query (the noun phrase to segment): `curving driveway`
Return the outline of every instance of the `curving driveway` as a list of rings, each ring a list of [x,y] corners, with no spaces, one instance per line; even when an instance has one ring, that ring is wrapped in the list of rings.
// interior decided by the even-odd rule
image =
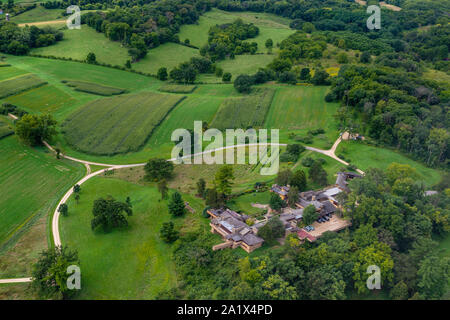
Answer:
[[[86,176],[75,184],[81,185],[93,177],[110,170],[143,166],[147,163],[142,163],[123,165],[106,164],[88,161],[72,157],[62,154],[59,155],[63,158],[84,164],[86,166],[87,172]],[[60,214],[58,211],[59,206],[67,201],[73,193],[73,187],[71,187],[59,202],[55,209],[52,220],[52,227],[53,241],[55,246],[62,246],[59,230],[59,220]],[[254,143],[252,144],[242,144],[217,148],[212,150],[209,150],[181,157],[181,159],[198,156],[199,155],[211,153],[222,150],[237,148],[241,147],[256,146],[264,145],[269,146],[287,146],[287,144],[273,143]],[[335,155],[336,148],[342,140],[342,134],[328,151],[312,147],[304,147],[308,150],[320,153],[330,157],[343,164],[348,166],[349,164]],[[18,278],[16,279],[0,279],[0,284],[5,283],[17,283],[30,282],[32,278]],[[91,174],[90,165],[94,165],[108,167],[92,173]],[[52,146],[45,141],[43,141],[44,145],[53,152],[57,153]],[[174,162],[178,158],[170,158],[166,160]],[[356,169],[360,174],[364,174],[362,170]]]

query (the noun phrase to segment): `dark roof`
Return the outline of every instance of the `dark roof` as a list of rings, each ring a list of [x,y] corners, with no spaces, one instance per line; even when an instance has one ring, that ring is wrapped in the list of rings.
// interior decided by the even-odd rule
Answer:
[[[337,209],[331,202],[327,201],[325,201],[324,203],[323,201],[323,206],[321,212],[320,210],[320,215],[322,216],[330,213],[334,213]]]

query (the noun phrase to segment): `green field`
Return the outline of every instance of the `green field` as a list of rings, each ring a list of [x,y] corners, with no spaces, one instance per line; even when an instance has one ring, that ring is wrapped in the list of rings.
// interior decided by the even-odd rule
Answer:
[[[4,120],[0,115],[0,139],[1,139],[13,134],[14,132],[13,128],[12,127],[8,122],[5,118]]]
[[[60,222],[63,243],[78,250],[83,276],[83,289],[77,299],[154,299],[156,294],[162,289],[168,289],[176,283],[176,274],[171,257],[172,248],[159,239],[159,233],[162,223],[171,220],[165,201],[159,202],[160,195],[155,187],[146,187],[113,178],[106,178],[96,177],[83,185],[80,200],[78,204],[71,198],[68,203],[69,209],[69,217],[63,217]],[[129,195],[133,208],[133,216],[128,218],[129,224],[128,228],[113,231],[107,234],[100,232],[93,232],[90,227],[92,204],[96,198],[110,196],[120,201],[124,201]],[[175,224],[181,224],[183,219],[176,219]]]
[[[21,145],[14,135],[0,140],[0,182],[0,192],[1,196],[0,201],[0,245],[9,239],[35,216],[50,212],[54,207],[59,199],[84,173],[84,168],[79,164],[62,160],[56,160],[54,156],[40,149],[34,149]]]
[[[29,75],[25,75],[21,76],[11,79],[0,81],[0,99],[16,94],[20,93],[27,90],[41,86],[48,83],[36,76],[31,74]]]
[[[0,70],[0,81],[3,80],[19,76],[27,73],[27,72],[14,67],[8,66],[6,67],[1,67]]]
[[[41,55],[70,58],[78,60],[85,60],[88,53],[92,52],[96,55],[96,59],[98,62],[123,66],[130,57],[128,55],[127,49],[118,42],[114,42],[108,39],[104,34],[96,32],[95,30],[86,25],[82,25],[81,29],[63,30],[64,36],[63,40],[51,46],[38,48],[32,50],[31,53]]]
[[[74,88],[74,90],[103,96],[108,96],[121,94],[125,92],[125,90],[120,88],[112,87],[90,82],[82,81],[66,80],[62,80],[63,83],[70,87]]]
[[[239,18],[240,18],[246,23],[252,23],[259,27],[260,33],[256,38],[247,40],[258,42],[258,52],[266,52],[264,45],[265,41],[269,38],[273,39],[275,44],[277,39],[283,39],[295,31],[289,28],[290,19],[289,19],[266,13],[238,12],[228,12],[216,9],[212,9],[212,10],[199,17],[198,24],[188,25],[183,25],[180,29],[179,37],[181,42],[188,38],[191,44],[200,48],[208,42],[208,32],[211,26],[218,24],[229,23]]]
[[[212,127],[221,130],[237,128],[241,128],[246,129],[250,127],[254,128],[261,127],[264,123],[266,115],[271,105],[275,90],[268,88],[257,88],[259,89],[254,89],[252,93],[243,97],[226,99],[222,104],[210,125]]]
[[[169,95],[146,92],[130,95],[124,95],[112,98],[106,98],[93,101],[70,116],[63,125],[63,129],[68,143],[80,150],[91,154],[106,155],[136,151],[145,143],[153,131],[176,105],[183,97],[175,95]]]
[[[335,118],[334,117],[338,107],[338,103],[328,103],[323,99],[329,87],[289,86],[285,86],[279,88],[276,92],[270,109],[265,122],[266,128],[272,128],[281,130],[280,134],[284,139],[287,132],[294,132],[297,134],[304,134],[311,129],[323,128],[326,132],[325,134],[327,138],[325,143],[320,142],[316,147],[325,148],[329,148],[333,142],[337,139],[339,134]]]
[[[62,14],[65,11],[61,9],[46,9],[38,4],[37,7],[33,9],[27,11],[11,18],[11,21],[20,24],[25,23],[38,22],[54,20],[59,20],[59,19],[63,20],[65,19]],[[31,0],[26,2],[32,2]]]
[[[386,169],[390,164],[394,162],[402,164],[407,164],[416,169],[419,176],[418,181],[424,181],[427,187],[429,187],[439,182],[442,174],[437,170],[427,167],[422,164],[407,157],[397,152],[384,148],[367,145],[361,142],[351,141],[342,141],[338,147],[336,153],[337,155],[342,154],[344,155],[346,159],[351,159],[351,164],[355,165],[363,171],[369,168],[375,168]]]
[[[30,112],[34,112],[51,113],[76,103],[76,100],[68,94],[52,85],[45,85],[40,87],[29,90],[16,95],[7,97],[5,101],[18,106],[19,107],[25,109]]]
[[[132,69],[147,73],[156,74],[160,67],[166,67],[169,73],[171,69],[172,69],[180,64],[180,63],[188,61],[192,57],[199,56],[199,50],[192,48],[179,44],[168,42],[170,43],[165,43],[155,48],[149,50],[147,54],[144,58],[137,62],[132,64]]]
[[[182,94],[192,93],[197,87],[198,86],[192,85],[186,85],[170,84],[166,84],[159,88],[159,91],[173,93],[184,93]]]

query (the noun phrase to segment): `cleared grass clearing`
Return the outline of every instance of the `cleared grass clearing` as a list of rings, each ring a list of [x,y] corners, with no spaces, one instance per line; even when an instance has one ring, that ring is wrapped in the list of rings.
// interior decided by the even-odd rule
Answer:
[[[286,130],[294,130],[305,131],[312,129],[323,128],[330,137],[335,140],[338,134],[334,117],[337,110],[338,104],[325,102],[324,97],[329,87],[284,86],[278,88],[276,92],[272,103],[272,107],[269,112],[265,123],[267,128],[275,128]]]
[[[271,104],[274,94],[274,90],[269,88],[257,88],[249,95],[237,98],[230,98],[225,100],[221,105],[210,126],[221,130],[239,128],[245,129],[250,127],[254,128],[261,127],[264,123],[265,118]]]
[[[142,147],[154,130],[166,116],[184,97],[146,92],[96,100],[91,102],[68,117],[63,125],[66,141],[80,151],[98,155],[110,155],[135,151]]]
[[[130,57],[128,56],[127,49],[118,42],[110,41],[104,34],[96,32],[95,30],[86,25],[82,25],[81,29],[63,30],[64,36],[63,40],[51,46],[38,48],[32,50],[31,53],[36,54],[59,57],[63,57],[81,60],[85,60],[88,53],[93,52],[96,56],[97,61],[104,63],[123,66]]]
[[[51,211],[61,196],[83,175],[85,170],[80,164],[63,160],[58,160],[44,149],[33,149],[22,145],[14,135],[0,140],[0,195],[0,247],[34,217]]]
[[[342,141],[338,147],[336,153],[337,155],[342,154],[347,158],[351,160],[351,164],[355,165],[359,168],[364,171],[370,168],[375,168],[386,169],[390,164],[394,162],[402,164],[407,164],[416,169],[419,176],[417,180],[422,181],[429,187],[439,182],[442,175],[442,173],[438,170],[430,168],[399,153],[390,149],[372,146],[367,145],[361,142],[353,141]]]
[[[186,85],[170,84],[166,84],[159,88],[159,91],[173,93],[185,93],[183,94],[191,93],[198,87],[194,85]]]
[[[157,47],[149,50],[147,54],[144,58],[137,62],[132,64],[132,68],[139,71],[149,73],[156,74],[160,67],[166,67],[168,71],[179,65],[180,63],[188,61],[192,57],[199,56],[199,50],[185,46],[180,44],[172,43],[165,43]]]
[[[183,223],[184,218],[176,219],[171,219],[167,209],[166,201],[159,201],[161,197],[156,188],[138,185],[114,178],[95,177],[84,184],[79,203],[72,198],[68,201],[69,215],[60,220],[61,237],[64,244],[78,250],[83,276],[83,289],[76,298],[83,299],[154,299],[159,291],[163,289],[169,289],[176,284],[176,272],[171,258],[172,246],[165,243],[159,238],[159,231],[163,223],[172,220],[178,226]],[[133,208],[133,215],[128,218],[129,226],[123,229],[118,229],[106,234],[102,232],[92,232],[90,225],[92,217],[92,206],[95,199],[109,195],[120,201],[124,201],[129,195]]]
[[[106,86],[91,82],[82,81],[66,80],[62,80],[63,83],[70,87],[74,88],[74,90],[93,94],[105,96],[118,95],[126,92],[124,89],[114,87]]]
[[[38,77],[30,74],[31,75],[25,75],[17,77],[12,79],[0,81],[0,99],[34,88],[41,86],[47,83]]]
[[[16,77],[28,73],[25,71],[11,66],[7,66],[5,67],[1,67],[0,70],[0,81],[3,80]]]
[[[252,74],[257,72],[259,68],[263,68],[267,66],[275,57],[274,55],[264,54],[256,54],[254,55],[239,55],[235,56],[235,59],[227,59],[219,62],[217,65],[221,67],[225,72],[229,72],[233,75],[233,79],[240,74]]]
[[[38,5],[34,8],[11,18],[11,21],[20,24],[30,22],[37,22],[53,20],[60,19],[64,19],[63,14],[64,10],[60,9],[47,9],[42,6]]]
[[[63,91],[51,85],[45,85],[40,87],[32,89],[10,97],[6,98],[5,101],[18,106],[27,110],[27,111],[34,112],[50,113],[65,107],[71,105],[77,101],[75,99]]]
[[[90,64],[41,58],[22,56],[8,56],[7,61],[16,67],[27,71],[28,72],[37,74],[40,78],[44,79],[50,83],[62,87],[61,81],[67,79],[76,80],[99,83],[103,85],[127,89],[128,91],[157,88],[161,85],[160,81],[154,78],[116,69]],[[81,93],[80,96],[87,96]]]
[[[243,20],[246,23],[252,23],[260,28],[260,35],[253,39],[248,40],[258,42],[258,51],[262,52],[266,50],[264,44],[267,39],[271,37],[276,44],[276,39],[282,39],[290,34],[294,32],[294,30],[290,30],[289,25],[290,21],[289,19],[266,13],[240,12],[229,12],[220,10],[215,8],[199,17],[198,24],[186,25],[181,26],[179,35],[180,41],[184,41],[185,39],[189,39],[191,44],[200,47],[206,44],[208,40],[208,32],[211,26],[218,24],[230,23],[239,18]]]

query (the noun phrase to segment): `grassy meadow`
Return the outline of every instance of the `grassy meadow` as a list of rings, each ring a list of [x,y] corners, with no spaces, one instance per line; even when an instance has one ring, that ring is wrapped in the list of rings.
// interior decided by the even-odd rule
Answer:
[[[154,299],[160,290],[172,287],[176,282],[176,272],[171,258],[172,246],[165,243],[159,238],[159,231],[163,222],[172,221],[178,226],[183,226],[186,220],[188,226],[196,224],[200,214],[188,214],[183,218],[172,219],[168,212],[166,201],[160,201],[160,195],[155,187],[143,186],[114,178],[95,177],[82,186],[80,201],[76,203],[73,198],[68,201],[69,215],[60,220],[63,243],[79,251],[80,264],[83,271],[82,290],[77,298],[82,299]],[[129,226],[106,234],[101,231],[93,232],[90,226],[90,222],[92,218],[92,205],[95,198],[111,196],[120,201],[124,201],[129,195],[133,208],[133,215],[128,218]],[[200,211],[201,206],[196,205],[194,199],[187,198],[196,210]]]
[[[58,160],[45,150],[27,147],[21,144],[14,135],[0,140],[0,182],[0,192],[1,196],[0,201],[0,247],[29,222],[33,217],[50,212],[54,207],[59,199],[77,180],[81,178],[85,171],[84,167],[80,164],[64,160]]]
[[[179,44],[168,42],[170,43],[165,43],[155,48],[149,50],[146,56],[142,59],[137,62],[132,64],[132,69],[147,73],[156,74],[160,67],[166,67],[168,71],[179,65],[180,63],[188,61],[192,57],[200,55],[199,50]]]
[[[0,139],[1,139],[13,134],[14,132],[13,127],[6,118],[7,117],[0,116]]]
[[[70,58],[80,60],[85,60],[88,53],[92,52],[96,55],[96,59],[98,62],[123,66],[126,61],[130,59],[126,48],[122,46],[119,42],[115,42],[108,39],[104,34],[100,33],[86,25],[82,25],[80,29],[67,29],[63,30],[64,36],[63,40],[56,43],[56,44],[46,47],[36,48],[31,51],[32,54],[36,54],[50,56]]]
[[[338,147],[336,153],[337,155],[341,154],[345,156],[345,158],[351,160],[351,164],[355,165],[363,171],[369,168],[375,168],[386,169],[390,164],[394,162],[403,164],[407,164],[416,169],[418,176],[418,181],[422,181],[429,187],[439,182],[441,177],[441,172],[435,169],[429,168],[424,165],[405,156],[395,151],[385,148],[370,146],[361,142],[353,141],[342,141]]]

